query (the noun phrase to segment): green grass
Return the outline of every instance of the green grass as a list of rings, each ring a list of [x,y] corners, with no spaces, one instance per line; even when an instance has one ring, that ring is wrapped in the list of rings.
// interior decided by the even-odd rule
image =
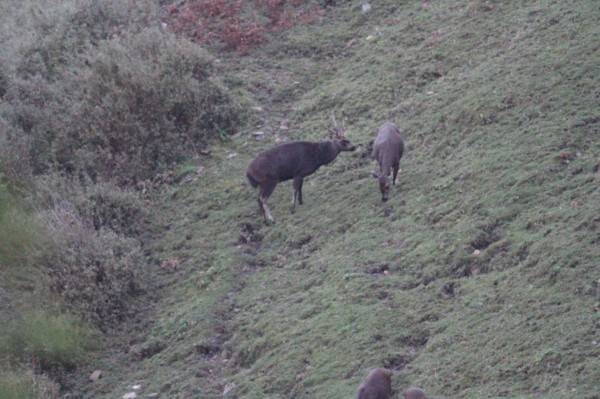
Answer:
[[[80,321],[73,317],[65,314],[54,314],[48,311],[37,310],[24,313],[22,317],[9,325],[5,334],[0,337],[0,353],[3,357],[15,359],[33,359],[43,369],[48,370],[58,367],[71,369],[86,360],[88,352],[93,348],[92,341],[92,330]]]
[[[31,215],[19,206],[7,187],[2,182],[0,173],[0,271],[9,268],[20,267],[27,263],[29,256],[33,254],[36,241],[40,240],[39,229],[41,227],[36,224]]]
[[[17,371],[10,371],[4,368],[0,372],[0,398],[5,399],[34,399],[38,398],[51,399],[59,398],[58,386],[50,381],[47,377],[41,375],[37,375],[30,371],[26,371],[22,369],[17,369]]]
[[[37,396],[34,388],[29,379],[21,375],[17,375],[12,373],[6,373],[4,372],[0,374],[0,397],[4,399],[35,399]]]
[[[421,386],[434,397],[459,398],[597,398],[600,373],[599,317],[600,201],[600,130],[598,113],[600,10],[595,1],[433,1],[373,2],[373,11],[365,16],[347,4],[331,9],[322,25],[295,28],[242,60],[221,63],[266,110],[266,141],[256,142],[249,133],[259,128],[251,126],[201,161],[206,170],[192,183],[183,181],[164,190],[154,211],[168,228],[147,250],[156,261],[179,259],[176,271],[152,270],[164,289],[144,327],[130,330],[137,343],[161,342],[166,349],[135,362],[123,351],[110,350],[97,366],[111,370],[99,383],[74,388],[85,397],[118,397],[132,381],[143,381],[145,392],[159,392],[167,398],[218,398],[226,391],[238,398],[348,398],[371,367],[385,366],[395,370],[394,385],[397,392],[412,384]],[[333,110],[346,119],[349,138],[362,146],[355,154],[341,154],[334,164],[322,168],[304,184],[305,204],[290,215],[291,184],[280,184],[270,201],[276,224],[266,228],[257,212],[256,194],[244,179],[245,166],[257,152],[276,143],[271,132],[283,118],[290,119],[290,130],[278,133],[293,139],[323,138]],[[404,130],[408,147],[390,203],[381,205],[375,181],[369,176],[374,164],[361,157],[379,124],[390,118]],[[251,224],[255,241],[246,245],[238,241]]]

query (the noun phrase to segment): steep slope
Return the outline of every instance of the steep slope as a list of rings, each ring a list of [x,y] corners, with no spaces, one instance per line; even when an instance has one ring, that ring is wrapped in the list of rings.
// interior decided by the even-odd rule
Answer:
[[[99,383],[79,388],[88,397],[115,397],[126,392],[128,383],[142,382],[144,394],[155,392],[165,397],[308,398],[350,398],[369,367],[385,366],[395,370],[395,390],[417,383],[436,397],[494,397],[597,398],[600,378],[600,266],[600,116],[598,112],[600,69],[600,9],[595,1],[459,1],[433,2],[385,0],[366,15],[347,4],[330,9],[322,26],[297,28],[243,59],[223,58],[223,68],[235,77],[230,80],[255,93],[264,141],[254,140],[251,126],[204,161],[196,180],[177,184],[160,194],[162,206],[157,211],[169,227],[150,249],[158,264],[179,266],[159,270],[159,298],[130,339],[111,354],[94,365],[112,370]],[[344,115],[351,139],[362,146],[354,155],[343,154],[333,165],[320,169],[305,185],[306,203],[294,214],[289,214],[290,184],[279,185],[271,201],[277,225],[262,226],[253,192],[245,180],[244,169],[253,155],[282,137],[316,139],[324,135],[332,110]],[[367,146],[380,122],[393,119],[405,130],[408,144],[399,181],[387,205],[380,204]],[[289,120],[289,130],[279,128],[283,119]]]

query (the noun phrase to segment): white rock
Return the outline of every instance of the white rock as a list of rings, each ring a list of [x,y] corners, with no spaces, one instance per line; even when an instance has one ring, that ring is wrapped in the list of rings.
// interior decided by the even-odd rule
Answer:
[[[370,4],[371,3],[366,2],[361,4],[361,11],[364,13],[368,13],[371,9],[372,8]]]
[[[481,251],[477,249],[475,251],[474,249],[473,255],[477,256],[480,255]]]
[[[227,159],[231,159],[237,156],[237,153],[231,153],[227,155]]]
[[[137,396],[136,392],[130,392],[123,395],[122,399],[135,399]]]
[[[235,384],[231,383],[228,383],[224,388],[223,392],[223,396],[227,396],[235,387]]]
[[[133,384],[132,389],[136,391],[141,389],[141,385],[139,384],[135,384],[137,385],[134,385]]]

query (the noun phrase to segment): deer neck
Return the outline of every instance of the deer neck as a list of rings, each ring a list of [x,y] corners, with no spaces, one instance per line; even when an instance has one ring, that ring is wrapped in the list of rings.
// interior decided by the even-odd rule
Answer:
[[[319,163],[322,165],[327,164],[331,162],[336,158],[340,151],[339,145],[332,141],[325,141],[319,143]]]

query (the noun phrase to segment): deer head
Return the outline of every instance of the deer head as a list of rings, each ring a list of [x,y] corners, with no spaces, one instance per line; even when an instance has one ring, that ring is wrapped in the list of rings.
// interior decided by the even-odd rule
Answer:
[[[329,130],[330,137],[333,142],[340,148],[340,151],[354,151],[357,147],[350,142],[345,136],[345,128],[337,123],[334,113],[332,111],[332,116],[333,126]]]

